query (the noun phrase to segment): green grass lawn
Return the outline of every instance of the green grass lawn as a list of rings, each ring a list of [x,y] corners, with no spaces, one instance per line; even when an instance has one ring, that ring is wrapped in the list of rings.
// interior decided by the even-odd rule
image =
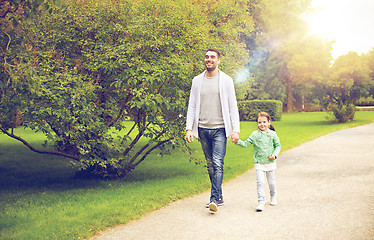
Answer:
[[[93,235],[98,231],[120,223],[126,223],[168,203],[209,189],[209,181],[204,164],[197,165],[193,162],[189,162],[189,155],[176,150],[172,156],[159,157],[155,152],[133,172],[124,179],[115,181],[83,180],[74,178],[75,169],[67,158],[33,153],[20,143],[0,134],[0,239],[82,239]],[[284,114],[282,120],[274,123],[284,151],[320,136],[342,129],[366,124],[374,121],[374,112],[357,112],[355,121],[344,124],[331,124],[325,120],[326,113],[304,113]],[[225,181],[243,173],[252,167],[252,158],[253,148],[241,148],[229,142],[225,162]],[[44,137],[38,134],[34,134],[29,130],[17,129],[22,136],[36,144],[42,144]],[[245,140],[256,127],[256,122],[241,122],[241,139]],[[191,146],[195,151],[196,156],[203,160],[203,155],[199,144],[196,140]],[[205,202],[200,204],[204,206]]]

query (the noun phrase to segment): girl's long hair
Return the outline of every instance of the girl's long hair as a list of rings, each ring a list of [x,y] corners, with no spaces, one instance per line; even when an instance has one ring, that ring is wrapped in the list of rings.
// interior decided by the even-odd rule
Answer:
[[[258,122],[259,117],[265,117],[267,118],[269,122],[271,122],[271,118],[269,114],[265,112],[259,112],[256,119],[256,122]],[[275,130],[274,126],[270,123],[269,129],[275,131]]]

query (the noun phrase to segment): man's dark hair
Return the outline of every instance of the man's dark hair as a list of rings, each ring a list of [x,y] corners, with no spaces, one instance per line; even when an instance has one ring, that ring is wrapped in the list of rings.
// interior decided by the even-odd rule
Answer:
[[[204,53],[207,53],[209,51],[215,52],[216,53],[218,58],[220,58],[220,54],[221,55],[219,51],[216,49],[209,49]]]

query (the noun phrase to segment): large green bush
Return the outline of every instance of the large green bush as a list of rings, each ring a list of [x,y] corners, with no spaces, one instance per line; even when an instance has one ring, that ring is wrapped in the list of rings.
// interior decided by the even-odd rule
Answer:
[[[259,112],[266,112],[270,115],[272,120],[277,121],[281,120],[282,112],[282,102],[277,100],[254,100],[252,101],[238,101],[238,105],[240,118],[241,121],[255,121]]]
[[[356,113],[356,108],[354,104],[346,105],[340,105],[340,106],[336,104],[330,104],[332,111],[329,115],[334,116],[335,120],[340,123],[344,123],[348,121],[352,121],[354,119],[355,111]],[[333,119],[332,117],[331,119]]]
[[[333,66],[330,70],[329,78],[324,82],[325,95],[323,101],[324,108],[328,110],[332,109],[332,114],[337,122],[342,123],[353,120],[355,112],[355,104],[359,99],[368,95],[370,88],[372,79],[370,77],[370,69],[365,58],[361,58],[356,52],[351,52],[346,55],[339,57],[335,62]]]
[[[67,0],[63,1],[43,1],[40,6],[33,8],[33,17],[20,19],[17,31],[11,31],[12,24],[6,29],[0,28],[0,34],[5,32],[2,56],[8,63],[0,65],[0,132],[22,142],[32,150],[39,153],[61,155],[71,159],[82,168],[81,175],[97,175],[107,177],[122,177],[135,168],[153,151],[157,149],[160,155],[168,154],[171,148],[166,145],[178,146],[186,150],[186,145],[184,137],[186,108],[192,77],[203,70],[204,51],[211,47],[219,48],[225,57],[223,71],[231,71],[246,63],[247,53],[244,45],[238,38],[252,22],[245,8],[245,1],[228,1],[223,5],[210,0],[204,8],[193,1],[143,0],[136,1],[128,0],[113,1],[109,0]],[[14,132],[17,119],[21,119],[24,126],[43,133],[47,136],[47,149],[34,147]],[[133,122],[129,128],[124,122],[130,118]],[[248,23],[244,26],[235,24],[239,22]],[[217,19],[227,19],[219,24]],[[6,15],[12,23],[13,17]],[[226,31],[227,27],[234,31]]]

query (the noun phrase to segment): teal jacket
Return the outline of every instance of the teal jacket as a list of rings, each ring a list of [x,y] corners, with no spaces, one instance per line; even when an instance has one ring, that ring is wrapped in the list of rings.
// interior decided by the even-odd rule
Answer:
[[[266,164],[274,161],[268,158],[272,155],[278,156],[281,150],[281,146],[280,141],[275,131],[268,129],[266,133],[262,133],[261,130],[256,130],[249,136],[247,140],[243,141],[239,139],[237,145],[244,146],[242,147],[247,147],[252,144],[254,145],[254,157],[253,162],[255,163]]]

